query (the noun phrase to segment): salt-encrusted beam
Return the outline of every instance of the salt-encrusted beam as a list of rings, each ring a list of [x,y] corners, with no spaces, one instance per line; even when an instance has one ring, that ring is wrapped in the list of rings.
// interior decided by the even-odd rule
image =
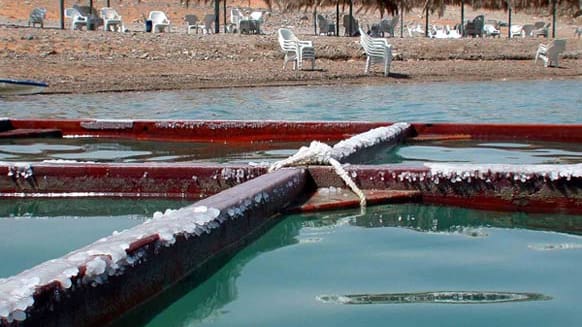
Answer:
[[[351,166],[345,167],[346,171],[361,189],[398,190],[418,190],[422,192],[421,202],[496,210],[517,210],[531,212],[559,212],[577,214],[582,213],[582,164],[562,165],[498,165],[444,164],[440,163],[406,167],[397,165]],[[309,171],[318,187],[344,187],[342,180],[335,175],[329,167],[319,167],[311,166]]]
[[[246,165],[238,165],[171,163],[142,163],[128,164],[60,161],[30,163],[0,162],[0,197],[79,197],[174,198],[197,199],[211,195],[266,173],[266,167]]]
[[[7,279],[0,279],[0,326],[102,326],[178,282],[216,256],[233,254],[275,221],[276,214],[306,190],[306,172],[301,169],[284,169],[266,176],[262,176],[181,209],[154,214],[153,218],[138,226],[112,235],[57,259],[48,261]]]

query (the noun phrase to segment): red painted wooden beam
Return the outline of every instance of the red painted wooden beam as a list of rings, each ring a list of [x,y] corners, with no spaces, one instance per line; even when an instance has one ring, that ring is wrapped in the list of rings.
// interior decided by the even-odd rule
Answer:
[[[209,165],[153,163],[129,164],[71,163],[42,163],[20,164],[0,163],[0,197],[119,197],[138,198],[143,197],[199,199],[219,192],[266,173],[266,167],[223,165]]]
[[[557,178],[553,178],[548,175],[524,174],[518,174],[501,170],[493,173],[485,171],[482,177],[468,176],[463,174],[447,176],[436,174],[428,167],[421,166],[409,167],[388,165],[362,166],[353,165],[345,168],[361,189],[368,190],[398,190],[421,191],[423,203],[448,205],[491,210],[506,210],[530,212],[553,212],[573,214],[582,214],[582,177],[565,176]],[[330,167],[319,167],[311,166],[309,171],[318,187],[345,187],[341,180]],[[479,165],[474,165],[477,170]],[[557,170],[561,165],[556,165]]]
[[[312,122],[264,121],[213,121],[167,120],[160,121],[144,120],[66,120],[10,119],[13,128],[34,129],[60,129],[64,136],[82,136],[184,141],[227,142],[273,141],[334,141],[381,126],[391,125],[393,122]],[[436,135],[462,136],[477,139],[556,141],[561,142],[582,142],[582,124],[470,124],[462,123],[412,123],[418,137],[428,137]]]

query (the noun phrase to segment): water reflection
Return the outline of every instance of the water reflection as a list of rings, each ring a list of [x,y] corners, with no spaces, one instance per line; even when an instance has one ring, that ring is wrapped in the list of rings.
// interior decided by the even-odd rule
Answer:
[[[462,234],[473,237],[482,237],[487,236],[484,228],[492,227],[503,228],[511,228],[559,232],[578,235],[582,235],[582,216],[575,215],[545,214],[529,214],[518,212],[502,212],[480,211],[454,207],[421,205],[415,204],[401,204],[397,205],[391,205],[373,206],[368,208],[365,216],[349,216],[346,211],[330,212],[323,214],[323,219],[316,218],[322,216],[314,215],[309,223],[316,226],[334,225],[340,223],[348,223],[352,225],[369,228],[384,227],[399,227],[424,232],[438,232]]]
[[[124,199],[90,198],[58,199],[36,198],[27,198],[25,199],[0,199],[0,217],[64,217],[62,216],[77,217],[113,216],[132,215],[151,217],[155,211],[164,211],[167,209],[176,209],[191,204],[191,201],[179,200],[150,199],[146,200],[142,199]]]
[[[107,140],[91,138],[59,139],[20,139],[0,140],[0,159],[12,161],[71,160],[101,162],[138,162],[159,161],[175,162],[198,161],[210,159],[221,162],[245,161],[246,162],[254,160],[260,161],[277,160],[287,157],[298,149],[304,143],[290,142],[260,142],[231,144],[217,143],[175,142],[162,142],[138,140]]]
[[[204,271],[196,272],[152,301],[117,321],[113,326],[134,326],[149,323],[148,326],[175,326],[194,323],[199,321],[211,319],[224,313],[222,308],[229,303],[237,299],[238,293],[236,282],[245,266],[255,258],[263,253],[298,243],[297,237],[302,226],[302,219],[290,217],[277,224],[267,233],[236,255],[232,261],[228,255],[213,260]],[[209,277],[210,274],[224,264],[222,268]]]

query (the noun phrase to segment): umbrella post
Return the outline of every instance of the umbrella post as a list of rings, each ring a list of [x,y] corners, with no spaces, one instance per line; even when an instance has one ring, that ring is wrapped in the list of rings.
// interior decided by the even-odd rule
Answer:
[[[220,0],[215,0],[215,21],[215,33],[217,34],[220,32],[219,27],[219,23],[220,23],[219,19],[220,11]]]
[[[339,0],[338,0],[336,4],[336,32],[335,30],[336,37],[339,36]]]
[[[318,8],[314,7],[313,15],[314,31],[314,35],[318,36],[317,31],[317,9]]]
[[[401,14],[400,25],[400,37],[403,38],[403,30],[404,24],[403,26],[404,18],[404,9],[402,7],[402,0],[401,2],[401,6],[400,11],[401,9],[400,16]]]
[[[352,36],[352,29],[353,11],[353,2],[354,1],[350,0],[349,7],[349,15],[350,17],[348,21],[348,30],[349,36]]]
[[[508,38],[510,38],[512,37],[511,33],[511,29],[512,21],[511,22],[512,16],[512,10],[511,6],[509,6],[508,11]]]
[[[553,18],[552,27],[552,38],[556,38],[556,20],[557,4],[557,0],[553,0],[552,3],[552,14]]]
[[[465,0],[462,0],[461,3],[461,28],[459,28],[459,31],[463,37],[465,34]]]
[[[64,4],[64,0],[60,0],[60,29],[64,30],[64,9],[65,11]]]
[[[425,37],[428,37],[429,33],[429,8],[427,4],[426,8],[425,25]]]

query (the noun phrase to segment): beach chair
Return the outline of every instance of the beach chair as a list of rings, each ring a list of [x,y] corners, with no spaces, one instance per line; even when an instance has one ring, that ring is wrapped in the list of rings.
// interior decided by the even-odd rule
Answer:
[[[104,31],[113,31],[124,32],[124,27],[122,22],[122,18],[115,9],[109,7],[105,7],[101,9],[101,17],[104,22],[103,27]]]
[[[88,17],[87,16],[83,16],[80,11],[76,8],[66,8],[64,14],[65,17],[71,20],[71,30],[82,29],[83,26],[87,26],[88,21]]]
[[[199,24],[197,29],[198,29],[202,30],[203,34],[209,34],[213,33],[213,27],[215,20],[215,15],[213,14],[206,14],[203,19],[201,23],[202,24]]]
[[[315,69],[315,50],[311,41],[300,41],[291,30],[283,28],[278,29],[278,40],[282,50],[285,55],[283,68],[284,70],[288,61],[293,61],[293,70],[302,69],[303,65],[303,61],[308,60],[312,61],[312,69]]]
[[[164,12],[160,11],[151,11],[149,14],[148,20],[151,21],[152,25],[152,33],[160,32],[171,31],[171,23]]]
[[[233,33],[237,32],[240,33],[240,24],[242,20],[246,20],[242,12],[239,8],[231,8],[230,25],[228,28],[229,32]]]
[[[460,25],[455,26],[452,30],[449,25],[445,25],[445,30],[449,38],[457,39],[462,37],[461,33],[459,32],[458,28]]]
[[[477,15],[472,21],[468,21],[465,26],[464,32],[464,36],[481,37],[483,37],[484,33],[484,25],[485,18],[484,20],[484,15]]]
[[[565,39],[554,39],[551,43],[547,44],[540,44],[536,53],[535,60],[534,62],[537,63],[538,58],[542,59],[545,67],[549,67],[553,66],[555,67],[559,67],[559,54],[565,51],[566,41]]]
[[[184,20],[186,24],[187,34],[190,34],[192,30],[195,30],[197,34],[198,30],[198,18],[196,15],[190,14],[184,16]]]
[[[360,34],[360,44],[364,50],[367,56],[365,68],[365,73],[368,74],[372,66],[378,64],[383,64],[384,76],[388,76],[392,59],[392,46],[383,38],[373,38],[368,35],[360,28],[359,30]]]
[[[343,17],[344,35],[345,36],[357,36],[357,34],[360,29],[358,23],[358,21],[352,16],[348,15],[344,15]],[[351,31],[350,29],[351,26]]]
[[[39,24],[41,28],[44,28],[44,20],[46,16],[46,9],[44,8],[34,8],[31,12],[29,16],[28,25],[29,26],[35,27],[36,24]]]
[[[541,36],[548,38],[549,32],[549,28],[551,24],[552,23],[546,23],[542,21],[540,22],[536,22],[534,25],[534,29],[532,32],[532,36],[536,37]]]
[[[497,22],[495,21],[488,21],[488,22],[484,24],[484,29],[483,27],[484,35],[487,37],[500,37],[501,35],[501,33],[497,26]]]
[[[394,37],[395,35],[395,29],[399,21],[399,16],[395,16],[391,19],[385,19],[380,22],[380,29],[379,31],[381,36],[383,37],[387,34],[389,34],[389,36]]]
[[[533,32],[535,28],[536,27],[532,24],[526,24],[522,26],[522,29],[521,33],[522,37],[531,37],[533,36]]]
[[[510,37],[512,38],[516,37],[520,37],[522,36],[522,32],[523,26],[521,25],[511,25],[510,32]]]
[[[329,22],[323,15],[319,14],[317,16],[317,25],[319,29],[319,35],[335,35],[335,24]]]

